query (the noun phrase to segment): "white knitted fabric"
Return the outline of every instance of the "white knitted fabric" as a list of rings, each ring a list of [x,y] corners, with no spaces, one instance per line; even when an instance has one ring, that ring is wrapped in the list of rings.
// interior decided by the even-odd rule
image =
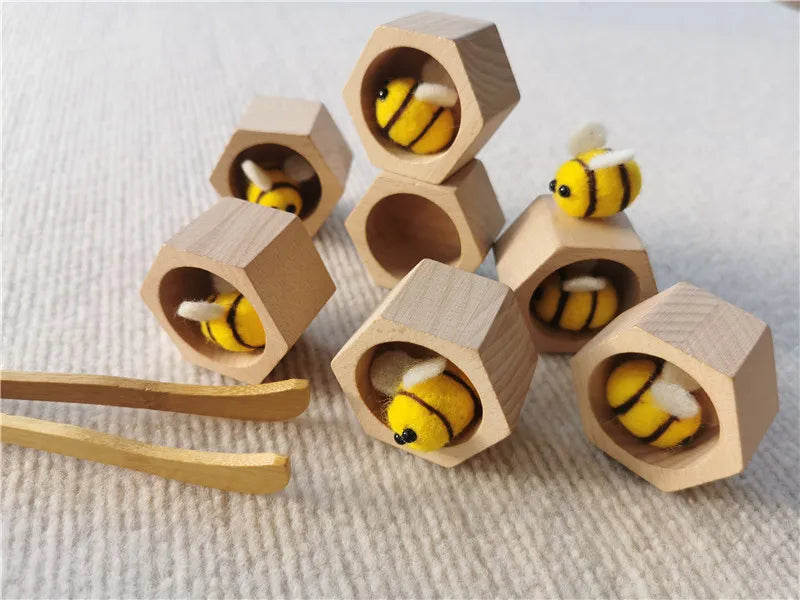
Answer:
[[[635,147],[644,177],[643,192],[628,212],[648,247],[660,287],[691,280],[766,320],[773,327],[781,398],[781,411],[744,474],[679,493],[663,494],[591,446],[582,437],[566,356],[543,356],[515,435],[456,469],[446,470],[364,436],[331,372],[329,361],[386,294],[369,281],[342,223],[375,177],[341,99],[342,86],[374,26],[418,9],[408,5],[4,5],[2,36],[2,265],[3,369],[105,374],[203,384],[232,383],[185,362],[139,298],[139,287],[161,243],[217,199],[207,179],[247,101],[257,92],[323,99],[356,154],[343,199],[315,241],[339,288],[336,294],[274,373],[274,378],[309,377],[313,403],[305,415],[286,424],[263,424],[107,407],[4,401],[4,412],[66,422],[163,445],[240,452],[273,451],[291,454],[293,478],[285,492],[261,497],[227,493],[18,447],[2,448],[2,597],[7,598],[233,597],[484,598],[668,597],[785,598],[798,595],[798,12],[781,5],[493,5],[448,5],[439,9],[497,22],[518,81],[523,100],[481,154],[510,223],[547,184],[564,158],[569,134],[586,119],[604,122],[613,148]],[[495,276],[491,256],[479,273]]]

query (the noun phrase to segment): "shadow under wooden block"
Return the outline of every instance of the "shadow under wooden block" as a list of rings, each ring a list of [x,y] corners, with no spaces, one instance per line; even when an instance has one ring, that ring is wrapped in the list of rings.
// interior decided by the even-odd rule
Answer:
[[[249,203],[233,198],[223,198],[163,245],[144,281],[140,295],[189,362],[252,384],[261,383],[298,339],[335,291],[335,286],[309,235],[297,217],[285,212]],[[183,300],[203,300],[214,292],[211,274],[218,276],[241,292],[255,308],[266,333],[266,344],[263,351],[233,352],[223,349],[204,338],[197,323],[177,316],[176,311]]]
[[[369,274],[376,284],[391,289],[425,257],[468,271],[476,270],[485,258],[504,223],[504,217],[485,169],[480,161],[474,160],[444,183],[437,185],[386,172],[380,174],[346,220],[346,227]]]
[[[211,185],[223,197],[245,198],[248,182],[241,168],[242,161],[249,159],[265,168],[278,167],[292,154],[299,154],[313,167],[316,176],[300,184],[303,207],[299,216],[310,235],[314,235],[332,211],[342,194],[352,161],[352,153],[335,123],[324,105],[318,101],[273,97],[257,96],[249,104],[220,158],[210,178]]]
[[[778,395],[771,331],[764,322],[704,290],[687,283],[679,283],[623,313],[573,357],[571,363],[583,428],[590,442],[663,491],[675,491],[733,475],[743,471],[778,411]],[[618,423],[606,400],[605,387],[608,376],[620,357],[631,353],[661,358],[675,365],[699,383],[708,399],[708,405],[703,406],[704,421],[712,425],[687,447],[663,450],[649,446],[635,438]]]
[[[381,169],[433,183],[441,183],[476,155],[519,101],[519,91],[497,28],[493,23],[433,12],[424,12],[406,17],[378,27],[371,36],[344,88],[344,98],[370,161]],[[458,130],[451,144],[439,153],[424,155],[415,154],[391,141],[380,129],[375,117],[375,101],[384,81],[400,77],[411,77],[422,81],[445,84],[458,92],[459,100],[453,109]]]
[[[386,401],[370,384],[369,369],[377,351],[399,347],[410,353],[435,353],[444,357],[457,368],[475,392],[481,403],[480,420],[453,440],[451,444],[437,451],[419,453],[402,445],[405,450],[442,466],[452,467],[506,438],[515,427],[530,387],[538,358],[525,326],[524,320],[510,290],[500,283],[429,260],[423,260],[387,297],[333,359],[332,368],[350,403],[360,424],[368,435],[396,447],[392,432],[382,419]]]
[[[598,261],[594,273],[609,278],[619,294],[620,313],[656,293],[657,289],[649,259],[641,240],[626,216],[622,213],[603,219],[578,219],[565,214],[548,194],[538,197],[499,238],[494,248],[498,279],[513,290],[528,322],[538,352],[572,353],[578,351],[598,330],[575,332],[559,329],[540,320],[531,310],[531,302],[535,291],[549,275],[564,267],[591,260]]]

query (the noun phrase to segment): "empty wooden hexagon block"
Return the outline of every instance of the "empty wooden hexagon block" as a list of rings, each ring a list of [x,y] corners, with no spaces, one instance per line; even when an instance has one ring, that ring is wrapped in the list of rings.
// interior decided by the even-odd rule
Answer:
[[[589,441],[661,490],[674,491],[734,475],[743,471],[778,411],[778,395],[771,331],[765,323],[732,304],[688,283],[680,283],[623,313],[572,358],[572,367],[583,428]],[[676,366],[696,381],[701,387],[698,397],[703,423],[700,431],[687,446],[663,450],[647,445],[621,426],[606,400],[606,382],[612,369],[629,355],[646,355],[662,359]]]
[[[645,247],[627,217],[622,213],[603,219],[580,219],[569,216],[558,208],[550,195],[538,197],[503,234],[494,247],[498,279],[512,288],[526,316],[538,352],[572,353],[578,351],[598,330],[570,331],[559,328],[538,318],[532,309],[532,302],[535,292],[548,276],[564,268],[592,264],[591,273],[607,278],[616,290],[619,298],[619,313],[657,293],[656,283]]]
[[[241,168],[242,162],[249,159],[266,168],[280,167],[289,155],[299,154],[313,167],[314,175],[298,184],[303,203],[299,216],[309,233],[315,235],[342,195],[352,160],[352,154],[341,133],[322,102],[278,97],[257,96],[251,101],[224,150],[210,178],[212,186],[223,197],[245,198],[248,182]]]
[[[377,353],[390,349],[402,349],[413,355],[437,354],[446,358],[473,390],[479,402],[478,418],[449,444],[436,451],[416,452],[403,445],[403,449],[442,466],[452,467],[507,437],[514,429],[527,396],[537,361],[537,356],[524,324],[524,319],[509,289],[500,283],[429,260],[423,260],[390,294],[333,359],[332,368],[365,432],[383,442],[396,446],[393,433],[384,421],[386,401],[371,385],[370,368]]]
[[[432,12],[425,12],[406,17],[378,27],[364,49],[344,89],[344,98],[370,160],[376,167],[432,183],[440,183],[472,159],[488,140],[519,101],[519,91],[496,26],[492,23]],[[434,154],[416,154],[397,144],[384,134],[376,119],[375,104],[378,93],[386,80],[409,76],[419,81],[444,84],[458,93],[458,101],[452,108],[455,121],[456,132],[449,146]]]
[[[468,271],[475,271],[484,260],[504,223],[504,217],[485,169],[480,161],[474,160],[443,184],[437,185],[386,172],[380,174],[347,219],[346,227],[369,274],[375,283],[386,288],[393,288],[421,259],[428,258]]]
[[[249,383],[260,383],[295,343],[334,292],[335,286],[305,228],[293,214],[225,197],[162,246],[140,290],[143,299],[186,359],[193,363]],[[223,349],[204,338],[198,323],[181,318],[175,313],[183,300],[203,300],[214,292],[211,274],[219,277],[242,293],[254,307],[267,336],[264,350],[248,352],[234,352]]]

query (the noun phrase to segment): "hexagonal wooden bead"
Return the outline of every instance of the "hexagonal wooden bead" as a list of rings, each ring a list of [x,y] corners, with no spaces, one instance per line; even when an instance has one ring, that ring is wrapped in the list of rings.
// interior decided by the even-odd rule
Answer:
[[[347,219],[345,224],[368,274],[377,285],[391,289],[425,257],[468,271],[476,270],[485,258],[504,223],[504,217],[485,169],[480,161],[474,160],[441,185],[437,185],[386,172],[380,174]]]
[[[472,387],[480,401],[481,418],[456,438],[452,444],[432,452],[417,452],[402,445],[404,450],[447,468],[456,465],[507,437],[514,429],[527,396],[537,361],[537,356],[512,293],[507,287],[495,281],[429,260],[423,260],[390,294],[333,359],[332,368],[350,403],[361,426],[368,435],[397,448],[392,432],[383,420],[384,400],[371,386],[369,370],[376,351],[401,347],[411,352],[431,351],[448,359]]]
[[[439,13],[424,12],[406,17],[378,27],[367,43],[344,89],[344,98],[370,161],[381,169],[433,183],[441,183],[475,156],[519,101],[519,91],[496,26],[492,23]],[[452,109],[457,125],[457,132],[451,144],[439,153],[425,155],[415,154],[391,141],[381,130],[375,117],[375,101],[384,81],[398,77],[412,77],[425,82],[444,84],[458,92],[459,100]]]
[[[585,261],[594,260],[598,262],[594,269],[596,274],[608,277],[618,292],[620,312],[655,294],[657,289],[646,249],[627,217],[622,213],[603,219],[580,219],[569,216],[558,207],[549,194],[538,197],[512,224],[497,241],[494,249],[498,278],[513,290],[524,313],[538,352],[572,353],[580,349],[598,330],[591,330],[576,332],[559,329],[539,319],[531,309],[534,292],[549,275],[564,267]]]
[[[293,214],[225,197],[163,245],[146,277],[141,290],[142,297],[187,361],[249,383],[260,383],[295,343],[334,292],[334,283],[303,225]],[[243,353],[225,350],[205,339],[197,323],[177,316],[176,311],[183,300],[203,300],[214,292],[210,274],[217,275],[241,292],[254,307],[267,335],[264,350]]]
[[[315,176],[299,185],[304,207],[298,215],[310,234],[314,235],[331,213],[342,194],[352,161],[352,153],[328,111],[321,102],[277,97],[257,96],[249,104],[210,177],[211,184],[222,197],[246,198],[247,180],[241,169],[242,161],[249,159],[263,166],[278,166],[289,156],[295,153],[306,159],[315,171]]]
[[[777,413],[778,397],[772,338],[769,327],[756,317],[704,290],[687,283],[680,283],[628,310],[615,320],[573,357],[571,363],[583,428],[590,442],[663,491],[675,491],[737,474],[744,469]],[[687,447],[664,450],[652,447],[635,438],[619,424],[605,397],[605,384],[611,370],[628,354],[654,356],[673,364],[693,378],[702,388],[700,403],[703,413],[703,429]]]

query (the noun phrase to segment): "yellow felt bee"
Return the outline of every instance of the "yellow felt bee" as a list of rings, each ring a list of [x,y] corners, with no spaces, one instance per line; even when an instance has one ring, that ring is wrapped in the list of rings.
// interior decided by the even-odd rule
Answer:
[[[395,442],[415,450],[424,452],[437,450],[445,446],[465,430],[475,418],[479,405],[478,398],[468,383],[459,376],[442,356],[423,360],[415,359],[401,351],[388,351],[375,358],[370,369],[370,378],[374,388],[390,399],[386,411],[386,420],[394,435]]]
[[[214,293],[205,300],[182,302],[177,311],[178,316],[200,323],[200,331],[206,339],[224,349],[235,352],[248,352],[262,350],[265,345],[265,332],[255,309],[244,295],[235,290]],[[230,286],[216,285],[217,289]]]
[[[693,393],[701,388],[691,377],[670,363],[654,358],[635,358],[622,363],[611,372],[606,383],[607,400],[620,423],[636,437],[646,444],[661,448],[669,448],[688,444],[701,426],[702,416],[701,408]]]
[[[244,160],[241,164],[241,168],[248,180],[248,185],[246,191],[246,199],[250,202],[300,215],[303,205],[303,201],[300,189],[300,183],[311,178],[316,174],[310,164],[298,155],[291,155],[284,162],[281,168],[263,168],[251,160]]]
[[[582,331],[599,329],[605,326],[618,314],[618,293],[608,278],[585,275],[569,278],[566,269],[560,269],[548,277],[536,289],[531,301],[531,308],[534,314],[544,322],[552,326],[571,331]]]
[[[451,142],[455,134],[455,119],[451,108],[458,102],[458,96],[455,90],[447,86],[436,83],[421,82],[409,77],[388,80],[377,93],[375,105],[375,114],[377,122],[384,134],[397,144],[417,154],[428,154],[441,151]]]
[[[637,163],[633,160],[634,150],[613,151],[605,148],[606,132],[602,125],[593,123],[585,126],[571,138],[569,146],[570,153],[575,157],[561,166],[549,186],[555,200],[560,207],[568,214],[575,217],[607,217],[623,210],[635,200],[641,190],[641,173]]]

